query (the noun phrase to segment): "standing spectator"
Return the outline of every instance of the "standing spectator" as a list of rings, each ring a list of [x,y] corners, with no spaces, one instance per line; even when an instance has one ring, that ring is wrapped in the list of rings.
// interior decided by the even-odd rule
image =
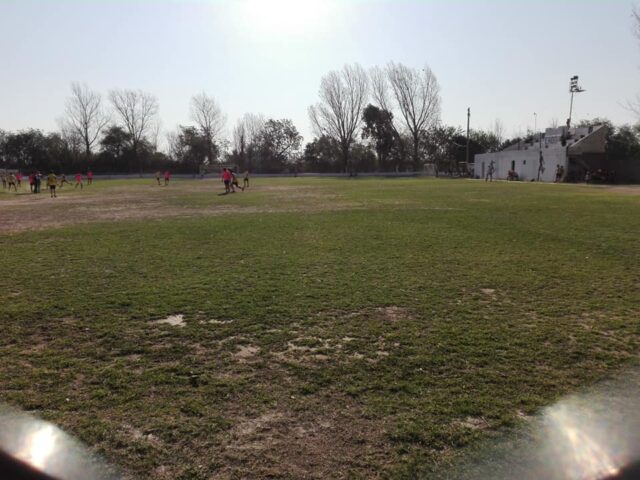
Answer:
[[[489,165],[486,176],[485,181],[490,181],[492,182],[495,169],[495,165],[493,160],[492,160]]]
[[[34,193],[40,193],[42,177],[41,173],[38,170],[35,175],[35,189]]]

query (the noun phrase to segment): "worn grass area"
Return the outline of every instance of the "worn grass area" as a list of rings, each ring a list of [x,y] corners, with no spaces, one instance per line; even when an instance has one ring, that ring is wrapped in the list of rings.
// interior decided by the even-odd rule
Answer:
[[[257,181],[248,192],[220,197],[218,182],[176,181],[168,188],[152,186],[148,181],[99,182],[82,193],[63,190],[60,199],[0,193],[0,260],[4,270],[0,282],[0,399],[56,422],[137,478],[411,478],[436,464],[450,462],[465,446],[501,427],[511,426],[563,394],[606,377],[638,357],[640,340],[640,198],[634,189],[617,190],[578,186],[411,179],[289,179]],[[156,322],[172,315],[182,315],[183,326]]]

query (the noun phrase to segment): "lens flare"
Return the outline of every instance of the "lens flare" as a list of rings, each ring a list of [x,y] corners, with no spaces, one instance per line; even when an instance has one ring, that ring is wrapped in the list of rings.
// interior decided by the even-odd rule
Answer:
[[[17,453],[17,457],[36,468],[43,469],[46,465],[51,455],[54,451],[56,447],[56,431],[54,427],[50,425],[44,425],[43,427],[36,430],[31,434],[23,449]]]
[[[561,461],[564,467],[565,478],[578,480],[589,479],[598,479],[615,475],[619,472],[621,458],[614,459],[611,453],[598,437],[604,436],[601,432],[584,430],[588,428],[593,430],[593,426],[585,423],[585,410],[571,409],[566,405],[560,405],[554,409],[551,409],[548,414],[549,436],[552,445],[556,448],[558,452],[562,452]]]

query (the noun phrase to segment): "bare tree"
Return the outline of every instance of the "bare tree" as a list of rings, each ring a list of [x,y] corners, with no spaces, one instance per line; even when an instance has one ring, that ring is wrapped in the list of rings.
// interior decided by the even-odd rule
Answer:
[[[340,144],[344,169],[348,171],[350,164],[349,154],[356,132],[362,121],[362,114],[367,102],[369,86],[366,73],[360,65],[345,65],[341,71],[332,71],[322,78],[319,95],[321,102],[309,108],[309,113],[313,128],[318,135],[325,135],[335,140]]]
[[[156,97],[140,90],[121,89],[110,91],[110,100],[124,127],[131,137],[132,147],[134,157],[139,163],[140,170],[142,173],[142,162],[139,156],[139,148],[141,143],[153,128],[158,111],[158,103]]]
[[[420,151],[421,133],[436,125],[440,119],[440,88],[435,75],[427,65],[421,71],[391,62],[386,69],[394,100],[397,105],[406,128],[413,141],[413,152],[414,168],[420,168]]]
[[[156,119],[150,128],[149,140],[154,152],[159,152],[159,146],[162,128],[162,123],[160,119]]]
[[[246,113],[243,117],[238,120],[232,134],[233,144],[233,148],[238,152],[245,151],[247,147],[257,141],[261,133],[266,121],[262,115],[256,114]]]
[[[640,40],[640,7],[634,6],[632,8],[633,28],[633,32],[639,42]],[[624,107],[632,113],[638,118],[640,118],[640,94],[637,94],[635,99],[627,101]]]
[[[502,121],[500,119],[496,118],[493,125],[492,132],[495,137],[499,146],[502,144],[504,140],[504,125]]]
[[[394,106],[389,91],[389,83],[387,73],[386,71],[378,66],[371,68],[369,73],[371,85],[371,93],[373,100],[377,105],[380,108],[389,112],[394,113]]]
[[[110,120],[108,114],[103,110],[101,95],[98,93],[90,90],[86,84],[81,84],[74,81],[71,85],[71,95],[67,100],[65,110],[65,116],[61,122],[61,128],[68,139],[72,132],[76,138],[81,140],[85,155],[85,160],[88,165],[92,151],[92,147]]]
[[[394,100],[390,91],[389,76],[385,69],[376,66],[371,68],[369,73],[371,85],[371,95],[374,102],[381,109],[390,113],[392,118],[391,123],[392,131],[397,145],[400,158],[400,164],[405,162],[407,146],[406,136],[403,133],[403,127],[399,122]],[[401,165],[395,166],[397,168]]]
[[[224,128],[227,119],[214,98],[207,95],[204,92],[192,97],[191,102],[191,117],[197,124],[205,138],[207,143],[208,158],[211,163],[214,159],[214,143],[219,140]]]
[[[79,131],[71,126],[66,122],[62,121],[60,125],[60,135],[65,144],[65,146],[70,153],[75,162],[78,162],[84,147],[85,149],[84,141]]]
[[[246,113],[242,118],[238,119],[232,133],[233,148],[240,159],[244,168],[250,169],[255,163],[253,158],[256,152],[256,147],[259,140],[266,121],[262,115],[256,114]]]

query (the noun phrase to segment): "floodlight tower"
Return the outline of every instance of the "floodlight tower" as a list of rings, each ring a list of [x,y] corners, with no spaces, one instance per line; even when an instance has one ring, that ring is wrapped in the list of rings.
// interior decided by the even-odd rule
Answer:
[[[570,91],[571,95],[570,112],[569,117],[567,121],[567,128],[569,129],[571,125],[572,112],[573,108],[574,94],[579,93],[585,92],[585,90],[581,87],[578,84],[579,77],[576,75],[570,78]]]

